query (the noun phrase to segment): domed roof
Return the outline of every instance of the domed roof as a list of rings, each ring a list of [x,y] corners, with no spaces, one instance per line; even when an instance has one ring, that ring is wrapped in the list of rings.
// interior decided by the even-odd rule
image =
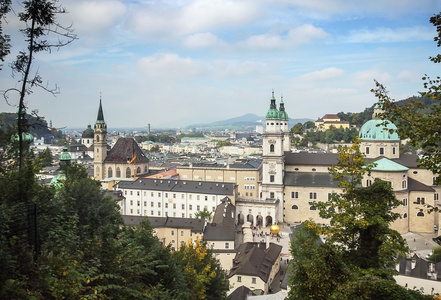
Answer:
[[[94,137],[94,133],[93,128],[92,130],[90,123],[87,128],[82,134],[82,138],[88,138],[93,139]]]
[[[63,149],[63,151],[60,156],[60,161],[70,161],[71,159],[71,157],[69,153],[68,152],[68,148],[65,146]]]
[[[274,96],[274,91],[272,91],[272,96],[271,101],[270,108],[267,112],[266,117],[267,120],[279,120],[280,118],[280,114],[278,109],[277,109],[275,101],[276,101],[275,97]]]
[[[282,96],[280,105],[279,110],[279,114],[280,120],[284,121],[288,121],[289,119],[288,115],[285,110],[283,99],[283,96]]]
[[[65,173],[61,172],[59,174],[55,175],[52,179],[50,183],[50,187],[51,186],[57,189],[62,189],[60,188],[64,187],[64,182],[66,179]]]
[[[386,120],[387,124],[384,125],[385,120],[372,119],[366,122],[361,128],[359,133],[359,137],[363,140],[384,141],[399,141],[400,139],[397,133],[397,127],[391,122]]]

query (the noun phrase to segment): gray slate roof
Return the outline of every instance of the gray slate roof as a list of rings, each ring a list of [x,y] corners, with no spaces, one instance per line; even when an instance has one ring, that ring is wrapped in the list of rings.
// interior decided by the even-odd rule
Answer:
[[[235,206],[231,204],[229,198],[225,197],[222,201],[222,203],[217,206],[213,219],[212,223],[207,224],[205,228],[204,235],[204,240],[209,241],[235,241]]]
[[[199,233],[203,233],[206,221],[201,219],[188,218],[166,217],[154,217],[140,216],[122,215],[125,225],[133,226],[139,224],[143,219],[147,218],[154,229],[155,228],[172,228],[191,229],[192,232]]]
[[[435,192],[435,189],[420,182],[416,180],[409,177],[408,178],[408,187],[409,191],[422,191],[431,192]]]
[[[116,187],[123,189],[157,190],[159,191],[178,192],[190,192],[203,194],[224,195],[233,195],[234,191],[235,183],[206,182],[194,181],[177,180],[167,179],[159,179],[139,178],[135,181],[119,182]]]
[[[333,180],[333,176],[328,173],[318,172],[286,172],[284,178],[284,185],[287,186],[317,187],[328,187],[337,188],[339,182]]]
[[[233,266],[228,277],[230,278],[235,275],[256,276],[260,277],[264,282],[268,282],[269,277],[272,268],[277,259],[278,259],[282,249],[282,246],[270,243],[269,248],[265,249],[265,243],[245,243],[240,245],[237,254],[233,261]]]

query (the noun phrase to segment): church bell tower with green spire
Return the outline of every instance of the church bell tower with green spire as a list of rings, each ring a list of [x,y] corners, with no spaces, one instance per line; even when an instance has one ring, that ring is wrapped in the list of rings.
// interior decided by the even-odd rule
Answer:
[[[107,126],[104,120],[104,115],[103,113],[101,97],[100,96],[100,100],[97,118],[94,129],[94,178],[97,180],[101,180],[105,178],[104,161],[106,157],[107,153]]]

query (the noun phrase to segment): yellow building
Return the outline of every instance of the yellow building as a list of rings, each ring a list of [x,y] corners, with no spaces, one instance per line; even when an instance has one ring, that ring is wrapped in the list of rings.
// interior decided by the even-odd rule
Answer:
[[[335,114],[326,114],[326,115],[319,119],[315,121],[315,125],[316,129],[321,131],[325,131],[331,128],[332,127],[345,129],[350,127],[350,123],[346,121],[341,121],[341,119]]]

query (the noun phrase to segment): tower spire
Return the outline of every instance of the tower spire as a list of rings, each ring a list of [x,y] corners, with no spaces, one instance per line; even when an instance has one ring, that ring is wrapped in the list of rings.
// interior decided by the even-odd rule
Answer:
[[[104,118],[102,106],[101,94],[100,96],[100,101],[98,113],[97,118],[97,123],[105,123]]]

